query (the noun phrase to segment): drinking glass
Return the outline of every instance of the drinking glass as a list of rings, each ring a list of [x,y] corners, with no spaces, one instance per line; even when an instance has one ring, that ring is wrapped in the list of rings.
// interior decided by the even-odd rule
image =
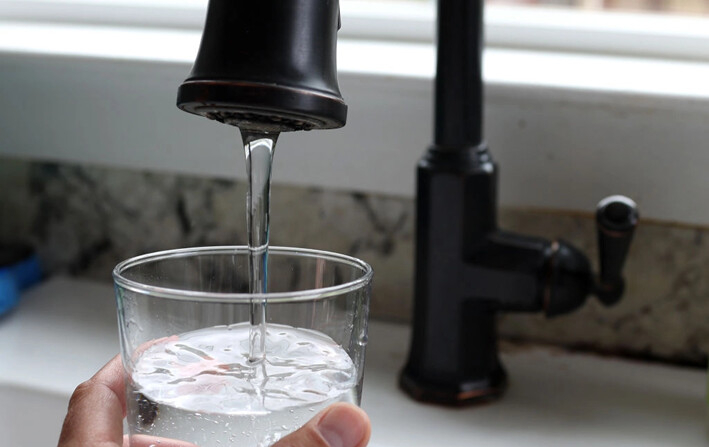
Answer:
[[[371,266],[362,261],[345,255],[307,249],[270,247],[267,268],[268,293],[249,294],[249,248],[239,246],[178,249],[144,255],[121,262],[113,271],[127,399],[127,420],[131,447],[159,445],[167,438],[178,445],[258,447],[267,446],[300,427],[319,411],[332,403],[341,401],[360,404],[372,274]],[[254,345],[264,336],[263,325],[251,324],[252,314],[264,305],[266,309],[265,357],[254,357]]]

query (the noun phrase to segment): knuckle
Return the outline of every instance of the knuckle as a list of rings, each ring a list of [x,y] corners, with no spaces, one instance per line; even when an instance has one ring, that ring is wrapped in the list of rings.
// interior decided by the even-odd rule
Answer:
[[[95,398],[98,396],[104,397],[104,393],[105,391],[103,386],[92,379],[83,382],[76,387],[70,398],[68,408],[71,410],[78,407],[91,398]]]
[[[80,383],[75,389],[70,399],[69,403],[69,407],[75,405],[83,400],[88,396],[92,394],[95,389],[95,385],[90,380]]]

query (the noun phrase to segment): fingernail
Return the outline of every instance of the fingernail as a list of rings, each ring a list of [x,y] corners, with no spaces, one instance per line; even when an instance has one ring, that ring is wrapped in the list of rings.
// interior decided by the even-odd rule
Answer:
[[[343,405],[338,405],[328,411],[318,423],[317,428],[330,447],[357,447],[362,440],[365,434],[364,422],[356,409]]]

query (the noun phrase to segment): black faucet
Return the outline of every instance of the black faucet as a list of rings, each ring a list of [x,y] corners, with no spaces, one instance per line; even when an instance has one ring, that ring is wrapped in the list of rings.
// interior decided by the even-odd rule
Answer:
[[[448,404],[463,404],[499,397],[505,386],[505,373],[498,357],[495,323],[497,312],[543,311],[550,316],[566,313],[580,306],[590,292],[596,294],[605,304],[614,304],[624,291],[620,273],[637,219],[636,205],[629,199],[617,196],[600,202],[598,211],[601,270],[598,281],[593,278],[588,260],[580,251],[561,241],[551,241],[504,232],[497,225],[497,171],[483,138],[483,91],[481,65],[483,0],[439,0],[438,54],[435,115],[435,141],[418,166],[416,282],[414,328],[410,357],[401,376],[401,386],[416,399]],[[336,35],[339,28],[339,4],[337,0],[210,0],[200,50],[189,78],[179,87],[177,103],[182,110],[242,128],[273,132],[335,128],[345,125],[347,108],[341,96],[336,75]]]
[[[636,206],[632,200],[621,196],[610,197],[600,202],[597,211],[601,271],[598,279],[594,279],[588,259],[581,251],[566,243],[510,233],[497,228],[497,167],[483,138],[483,89],[481,65],[483,26],[483,0],[438,0],[438,55],[435,91],[435,141],[418,165],[415,288],[413,333],[409,357],[400,377],[400,386],[415,399],[447,405],[462,405],[487,401],[499,397],[506,387],[506,374],[498,355],[496,319],[499,312],[544,312],[548,317],[570,312],[582,305],[588,294],[595,294],[604,304],[612,305],[621,297],[624,286],[621,271],[638,217]]]

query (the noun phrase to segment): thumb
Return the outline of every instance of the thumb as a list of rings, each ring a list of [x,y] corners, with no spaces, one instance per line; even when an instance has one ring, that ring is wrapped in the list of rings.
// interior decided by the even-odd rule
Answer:
[[[272,447],[365,447],[370,439],[371,427],[369,419],[365,412],[354,405],[342,403],[338,403],[326,408],[298,430],[279,441]]]

